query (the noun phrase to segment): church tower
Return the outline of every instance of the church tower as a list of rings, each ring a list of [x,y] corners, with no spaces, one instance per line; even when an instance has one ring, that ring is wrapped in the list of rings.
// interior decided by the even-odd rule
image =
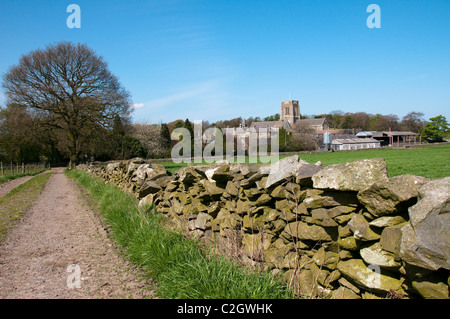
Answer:
[[[291,100],[287,100],[289,101],[282,101],[281,104],[281,110],[280,114],[281,120],[287,120],[291,125],[292,126],[300,120],[300,116],[299,101]]]

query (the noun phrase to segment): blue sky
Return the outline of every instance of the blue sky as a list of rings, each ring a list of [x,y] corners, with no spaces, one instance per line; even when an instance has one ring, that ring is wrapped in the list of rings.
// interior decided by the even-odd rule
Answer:
[[[279,112],[281,101],[291,98],[300,101],[300,112],[307,115],[326,113],[333,111],[396,114],[401,118],[411,111],[423,112],[426,119],[441,114],[450,119],[450,1],[446,0],[291,0],[232,0],[82,1],[0,0],[0,74],[4,74],[10,66],[16,64],[22,54],[61,40],[86,43],[108,62],[110,69],[130,92],[136,107],[133,116],[135,122],[146,121],[151,123],[168,122],[176,119],[205,120],[213,121],[237,117],[266,116]],[[381,29],[369,29],[365,23],[369,15],[365,9],[371,2],[381,7]],[[69,29],[66,24],[68,4],[77,3],[81,9],[81,29]],[[6,99],[0,91],[0,106]]]

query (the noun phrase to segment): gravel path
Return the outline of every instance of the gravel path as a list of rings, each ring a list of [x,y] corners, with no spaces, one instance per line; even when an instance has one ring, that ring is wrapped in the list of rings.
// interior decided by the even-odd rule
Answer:
[[[154,294],[151,283],[144,279],[141,273],[121,256],[118,249],[114,246],[102,224],[99,214],[91,209],[77,186],[64,175],[63,170],[59,169],[53,175],[31,208],[6,236],[4,244],[0,246],[0,298],[151,298]]]

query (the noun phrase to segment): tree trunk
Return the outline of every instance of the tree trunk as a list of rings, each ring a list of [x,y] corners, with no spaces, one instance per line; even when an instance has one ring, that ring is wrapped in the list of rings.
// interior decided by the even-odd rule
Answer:
[[[77,135],[72,133],[69,133],[68,135],[71,143],[70,148],[70,157],[69,168],[73,169],[76,167],[78,158],[77,145]]]

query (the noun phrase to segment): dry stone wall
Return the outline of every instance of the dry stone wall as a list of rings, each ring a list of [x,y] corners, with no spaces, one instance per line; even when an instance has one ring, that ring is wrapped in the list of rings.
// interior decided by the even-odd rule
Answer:
[[[302,296],[333,298],[449,298],[450,250],[450,177],[432,180],[420,176],[406,175],[388,178],[386,164],[383,159],[371,159],[328,166],[312,165],[293,155],[271,165],[227,163],[219,163],[207,166],[199,165],[180,168],[173,175],[160,165],[146,163],[141,159],[111,163],[106,166],[79,165],[79,167],[134,195],[141,206],[148,205],[172,219],[184,222],[185,227],[199,238],[212,241],[240,253],[241,258],[270,269],[279,274]]]

